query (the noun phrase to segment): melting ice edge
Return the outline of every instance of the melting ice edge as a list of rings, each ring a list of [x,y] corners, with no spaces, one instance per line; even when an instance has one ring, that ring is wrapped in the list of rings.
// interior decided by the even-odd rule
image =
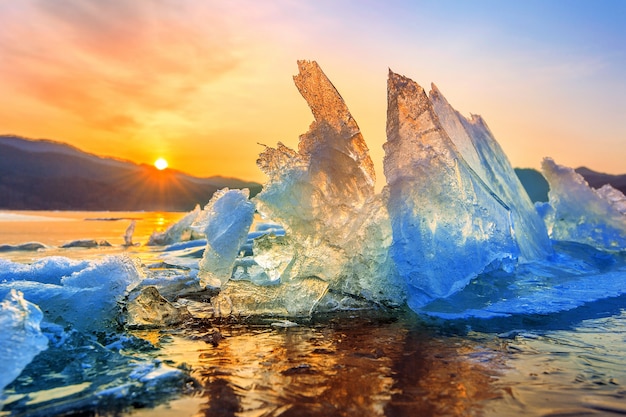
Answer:
[[[149,245],[161,247],[164,261],[179,268],[165,274],[121,255],[91,262],[50,256],[28,265],[0,259],[0,330],[0,390],[6,388],[41,351],[55,351],[97,332],[117,333],[118,339],[100,348],[112,352],[125,340],[124,328],[173,326],[191,318],[238,316],[271,316],[292,317],[375,306],[393,308],[407,305],[415,312],[449,319],[475,317],[484,318],[521,314],[550,314],[623,294],[626,287],[626,196],[609,185],[594,190],[573,170],[546,158],[541,168],[550,185],[549,202],[533,205],[492,133],[480,116],[464,117],[451,106],[434,84],[429,94],[415,82],[390,70],[388,80],[387,138],[384,163],[386,187],[376,194],[374,167],[360,129],[337,90],[315,62],[298,61],[299,73],[293,80],[313,113],[314,120],[295,151],[280,143],[264,149],[256,163],[269,178],[260,194],[249,200],[247,190],[220,190],[202,210],[198,207],[164,232],[151,235]],[[182,372],[161,364],[129,359],[118,353],[119,360],[134,363],[127,378],[144,383],[153,379],[179,378]],[[128,394],[136,385],[110,383],[113,388],[95,393],[99,396]],[[208,290],[214,295],[209,302],[197,302],[193,295]],[[267,220],[250,230],[256,212]]]

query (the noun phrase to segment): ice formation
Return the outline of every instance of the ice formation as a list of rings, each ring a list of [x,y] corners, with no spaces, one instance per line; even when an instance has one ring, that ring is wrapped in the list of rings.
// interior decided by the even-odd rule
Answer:
[[[388,85],[387,141],[384,146],[385,152],[384,166],[389,192],[388,208],[393,230],[392,256],[400,275],[406,280],[410,306],[416,310],[433,299],[446,297],[463,288],[469,281],[487,268],[504,260],[517,257],[519,253],[510,207],[490,189],[465,160],[442,126],[425,91],[413,81],[390,71]]]
[[[136,220],[132,220],[129,225],[125,231],[124,236],[124,246],[134,246],[133,242],[132,240],[136,225]]]
[[[622,214],[626,215],[626,196],[620,191],[609,184],[605,184],[600,188],[596,190],[597,194],[610,203],[612,207]]]
[[[307,133],[301,135],[297,152],[279,143],[276,148],[267,147],[260,155],[258,165],[269,177],[261,193],[254,198],[258,212],[264,217],[280,224],[285,230],[284,237],[265,237],[254,245],[254,259],[262,271],[256,278],[257,283],[267,281],[295,286],[302,285],[302,291],[309,291],[306,280],[314,278],[324,281],[329,289],[380,302],[401,302],[403,289],[394,280],[395,276],[387,249],[391,241],[391,231],[383,198],[374,191],[375,175],[369,152],[359,128],[338,92],[315,62],[298,61],[299,74],[294,77],[295,84],[308,104],[315,119]],[[315,285],[321,298],[327,288]],[[298,311],[308,311],[313,306],[304,304]],[[259,291],[270,291],[260,286]],[[230,283],[234,286],[247,284]]]
[[[82,260],[73,260],[65,257],[57,256],[50,256],[39,259],[31,264],[17,263],[2,259],[0,259],[0,282],[23,281],[31,281],[48,284],[53,284],[60,285],[63,277],[85,269],[90,263]]]
[[[249,200],[249,193],[248,189],[240,190],[230,190],[226,188],[215,193],[204,209],[204,214],[193,226],[204,231],[207,241],[203,257],[199,264],[199,277],[202,285],[219,288],[230,279],[235,261],[241,247],[246,240],[251,225],[254,217],[255,207]]]
[[[570,168],[558,165],[551,158],[545,158],[542,164],[542,172],[550,184],[549,202],[540,209],[543,213],[551,238],[555,240],[573,241],[608,250],[623,250],[626,246],[626,216],[621,209],[626,198],[618,190],[605,188],[602,192],[591,188],[581,175]]]
[[[48,340],[42,333],[39,326],[43,316],[41,310],[35,305],[25,300],[22,295],[15,290],[11,290],[0,304],[0,328],[2,336],[0,338],[0,400],[2,390],[18,376],[37,354],[47,348]]]

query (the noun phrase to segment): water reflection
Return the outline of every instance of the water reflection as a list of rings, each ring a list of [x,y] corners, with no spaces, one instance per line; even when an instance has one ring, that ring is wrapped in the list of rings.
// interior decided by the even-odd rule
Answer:
[[[171,335],[161,340],[163,350],[169,352],[169,360],[180,363],[184,360],[192,370],[191,375],[202,385],[201,401],[192,415],[221,416],[415,416],[462,416],[481,415],[484,401],[501,397],[503,391],[493,383],[503,360],[499,342],[491,339],[437,335],[424,327],[408,324],[402,320],[386,321],[353,318],[348,321],[344,319],[335,322],[305,325],[289,328],[275,328],[270,325],[247,326],[233,325],[218,327],[223,339],[215,346],[205,337],[216,329],[197,328],[195,337]]]

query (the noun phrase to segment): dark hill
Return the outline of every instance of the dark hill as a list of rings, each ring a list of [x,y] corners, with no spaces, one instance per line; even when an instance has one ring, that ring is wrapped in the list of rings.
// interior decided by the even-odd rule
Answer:
[[[576,172],[583,176],[590,186],[597,189],[601,187],[606,184],[609,184],[623,193],[626,194],[626,174],[616,175],[601,173],[590,169],[585,167],[580,167],[575,169]]]
[[[154,167],[111,158],[105,158],[83,152],[71,146],[51,141],[33,141],[14,136],[0,136],[0,209],[60,210],[146,210],[189,211],[197,204],[205,204],[216,190],[226,187],[233,188],[249,188],[252,196],[260,191],[262,185],[237,179],[220,177],[197,178],[175,170],[158,171]]]
[[[548,197],[549,185],[547,181],[541,173],[541,172],[531,168],[515,168],[515,172],[517,175],[529,196],[532,202],[548,202]]]

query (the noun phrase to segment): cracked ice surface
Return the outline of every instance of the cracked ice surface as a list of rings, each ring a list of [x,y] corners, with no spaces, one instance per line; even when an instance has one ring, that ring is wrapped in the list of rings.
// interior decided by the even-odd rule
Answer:
[[[422,87],[413,81],[390,71],[388,85],[387,141],[384,146],[385,152],[384,166],[389,192],[388,208],[393,230],[391,253],[400,275],[406,280],[409,305],[415,310],[435,298],[446,297],[461,289],[473,278],[492,264],[518,256],[519,250],[515,236],[510,208],[490,189],[465,160],[440,123],[432,104]]]

